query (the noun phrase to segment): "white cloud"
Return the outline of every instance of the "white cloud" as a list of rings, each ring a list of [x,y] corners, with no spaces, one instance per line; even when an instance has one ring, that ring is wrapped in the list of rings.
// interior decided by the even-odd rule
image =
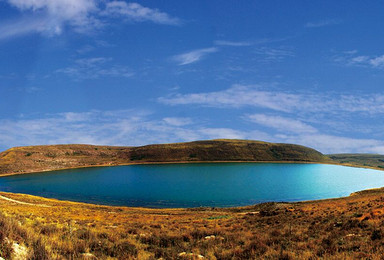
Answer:
[[[201,128],[203,129],[199,129],[199,133],[200,133],[208,139],[245,139],[250,135],[246,133],[238,130],[227,128]]]
[[[301,135],[291,136],[282,135],[276,136],[276,141],[281,140],[279,141],[290,143],[299,144],[313,148],[327,154],[334,153],[380,153],[384,154],[384,141],[372,139],[368,139],[350,138],[330,135],[320,134],[305,134]]]
[[[23,19],[16,21],[12,21],[0,24],[0,40],[2,40],[20,36],[21,35],[26,35],[34,33],[44,33],[57,30],[57,28],[51,28],[49,24],[47,22],[45,18],[39,18],[35,19],[29,18],[23,18]]]
[[[82,55],[93,51],[99,48],[109,48],[114,47],[116,46],[105,41],[100,40],[96,40],[93,45],[89,44],[85,45],[82,47],[76,50],[77,53]]]
[[[334,19],[326,19],[316,22],[308,22],[305,26],[305,27],[310,28],[315,28],[327,26],[340,24],[341,22],[340,20]]]
[[[168,125],[175,126],[183,126],[192,124],[193,121],[189,118],[181,117],[165,117],[167,118],[163,118],[163,121],[167,123]]]
[[[231,107],[252,106],[269,108],[273,110],[284,111],[289,110],[299,102],[297,95],[282,93],[275,93],[267,91],[263,91],[255,88],[239,85],[235,85],[232,87],[222,91],[202,93],[187,94],[183,95],[179,94],[173,95],[169,97],[164,97],[157,99],[162,103],[173,105],[200,104],[201,105],[216,107]]]
[[[308,146],[325,153],[346,153],[350,152],[369,153],[384,153],[384,140],[374,139],[382,136],[383,125],[378,123],[371,126],[367,123],[367,119],[376,122],[384,112],[384,95],[374,93],[365,95],[357,94],[302,92],[293,93],[285,91],[268,89],[258,86],[249,86],[235,85],[222,91],[187,94],[173,94],[167,97],[158,98],[159,102],[169,105],[196,105],[220,108],[247,108],[248,114],[244,115],[241,119],[272,129],[266,134],[262,132],[258,134],[250,131],[241,131],[237,129],[230,129],[223,131],[225,135],[234,138],[240,138],[262,140],[273,142],[293,143]],[[370,138],[341,137],[356,131],[360,133],[369,133]],[[360,113],[364,113],[364,121],[357,122],[354,120],[352,124],[349,120],[357,117],[362,118]],[[259,113],[249,114],[249,110],[253,108]],[[266,114],[265,110],[274,111],[278,114]]]
[[[217,48],[213,47],[209,48],[207,48],[195,50],[181,54],[177,55],[172,57],[172,59],[180,65],[185,65],[189,64],[194,63],[200,60],[205,56],[211,53],[217,52],[218,50]]]
[[[263,47],[261,47],[254,50],[254,53],[259,56],[258,61],[267,62],[280,62],[287,58],[296,56],[295,55],[294,53],[291,49],[283,47],[277,48]]]
[[[347,59],[348,65],[356,65],[369,66],[375,68],[383,68],[384,62],[384,55],[375,57],[365,56],[359,56],[353,57],[348,60]]]
[[[91,14],[98,11],[97,1],[93,0],[54,0],[56,1],[48,0],[8,0],[8,3],[22,11],[28,11],[34,13],[35,17],[44,17],[45,27],[38,30],[44,29],[44,32],[52,34],[60,34],[64,25],[67,24],[75,28],[75,30],[80,31],[86,30],[87,28],[96,26],[98,22]]]
[[[382,67],[380,68],[384,67],[384,55],[376,57],[370,59],[369,62],[373,67]]]
[[[88,33],[107,25],[109,17],[123,17],[134,22],[143,22],[147,21],[159,24],[173,25],[177,25],[181,24],[180,19],[172,17],[167,14],[156,9],[145,7],[137,3],[127,3],[123,1],[114,1],[110,2],[95,0],[5,0],[10,5],[16,8],[23,13],[23,18],[20,18],[16,21],[5,21],[0,24],[0,39],[7,39],[13,37],[21,36],[33,33],[38,33],[52,36],[61,34],[65,28],[70,28],[79,33]]]
[[[173,25],[181,25],[181,20],[177,18],[172,17],[166,13],[162,12],[157,9],[153,9],[145,7],[137,3],[127,3],[123,1],[113,1],[107,3],[105,9],[102,14],[109,16],[121,16],[126,18],[132,21],[139,22],[143,22],[148,21],[160,24]]]
[[[35,118],[26,114],[22,118],[11,120],[0,119],[0,149],[5,149],[16,146],[51,144],[63,144],[76,143],[106,145],[124,145],[128,146],[143,145],[154,143],[163,143],[189,141],[224,138],[260,140],[274,142],[281,142],[305,145],[326,153],[368,152],[375,153],[384,153],[384,140],[349,138],[319,133],[301,132],[290,134],[271,135],[257,130],[241,130],[223,127],[208,127],[196,124],[194,120],[184,118],[185,121],[192,121],[188,125],[178,124],[178,119],[181,123],[183,118],[173,118],[169,120],[159,119],[152,119],[152,114],[146,111],[135,110],[104,111],[70,112],[54,114],[48,114]],[[291,129],[303,127],[291,120],[287,120]]]
[[[90,45],[86,45],[82,47],[75,51],[80,54],[84,54],[90,52],[91,52],[96,49],[94,46]]]
[[[350,51],[345,51],[342,53],[349,55],[357,54],[359,52],[356,50],[348,50]]]
[[[348,66],[358,66],[374,68],[379,69],[384,69],[384,55],[375,56],[361,55],[356,56],[357,52],[358,51],[354,51],[352,52],[344,52],[343,55],[335,57],[334,60],[335,61],[339,63],[341,63]]]
[[[49,14],[54,15],[58,15],[66,19],[76,19],[85,15],[91,11],[97,9],[95,0],[53,0],[55,1],[49,0],[8,0],[9,3],[18,8],[22,10],[34,10],[32,11],[46,10]]]
[[[214,42],[217,45],[228,46],[239,47],[248,46],[252,46],[254,43],[246,41],[242,41],[238,42],[232,41],[218,40]]]
[[[47,144],[62,144],[75,143],[109,145],[144,145],[154,143],[162,143],[223,138],[267,138],[266,134],[254,131],[249,133],[227,128],[211,128],[194,124],[192,120],[188,118],[179,118],[151,119],[151,113],[135,110],[102,111],[72,112],[42,115],[40,118],[34,118],[27,115],[17,120],[0,120],[0,148],[4,149],[16,146],[36,145]]]
[[[241,47],[251,46],[255,45],[271,43],[284,41],[288,39],[288,37],[284,37],[286,38],[264,38],[255,40],[247,41],[236,41],[222,40],[218,40],[214,41],[214,44],[217,45],[222,46]]]
[[[357,95],[337,93],[328,94],[326,93],[295,93],[280,91],[263,90],[260,86],[254,86],[234,85],[231,87],[221,91],[200,93],[184,94],[173,94],[167,97],[162,97],[157,100],[161,103],[171,105],[199,105],[213,107],[241,107],[248,106],[268,109],[276,111],[309,113],[318,112],[325,112],[333,114],[343,112],[361,112],[373,114],[384,113],[384,94]]]
[[[117,77],[128,78],[133,76],[134,72],[130,69],[128,67],[116,65],[111,65],[112,58],[98,57],[89,58],[79,59],[76,60],[74,65],[72,66],[56,70],[56,73],[62,73],[66,74],[70,76],[76,80],[83,79],[95,79],[103,77]]]
[[[254,114],[250,115],[247,115],[245,118],[248,120],[257,124],[269,127],[281,132],[304,133],[316,133],[317,131],[315,128],[298,120],[283,117],[279,116],[271,116],[263,114]]]
[[[350,63],[353,64],[357,64],[369,62],[370,58],[367,56],[359,56],[351,58]]]

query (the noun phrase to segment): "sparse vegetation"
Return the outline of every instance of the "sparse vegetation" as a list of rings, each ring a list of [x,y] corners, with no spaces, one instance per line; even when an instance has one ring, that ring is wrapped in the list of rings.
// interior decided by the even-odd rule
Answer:
[[[238,140],[210,140],[185,143],[150,145],[139,147],[123,147],[80,145],[56,145],[17,147],[0,153],[0,175],[57,170],[59,169],[100,166],[121,165],[143,163],[168,163],[183,162],[246,161],[312,162],[332,162],[329,158],[323,155],[318,151],[302,146],[290,144],[277,144],[258,141]]]
[[[31,205],[20,204],[0,199],[0,239],[1,257],[8,258],[13,254],[12,242],[28,247],[28,259],[77,259],[97,257],[101,259],[198,259],[199,255],[207,259],[379,259],[383,254],[384,188],[357,193],[347,198],[297,203],[266,203],[253,206],[236,208],[156,209],[99,206],[95,205],[60,201],[19,194],[0,193],[9,198],[30,203]]]
[[[22,259],[198,259],[202,257],[210,259],[379,259],[384,253],[384,227],[384,189],[376,189],[356,193],[346,198],[310,202],[292,203],[265,203],[247,207],[230,208],[152,209],[102,206],[46,199],[22,194],[0,193],[11,199],[28,203],[22,204],[0,198],[0,257],[7,259],[17,256]],[[237,140],[215,140],[186,143],[137,147],[114,147],[79,145],[42,146],[13,148],[0,154],[0,173],[20,173],[97,165],[114,165],[143,162],[246,161],[289,161],[339,163],[357,166],[364,166],[376,168],[384,167],[384,157],[368,155],[330,155],[334,161],[314,150],[301,146]]]
[[[376,154],[332,154],[328,156],[337,163],[352,166],[372,168],[382,170],[384,169],[384,155]]]

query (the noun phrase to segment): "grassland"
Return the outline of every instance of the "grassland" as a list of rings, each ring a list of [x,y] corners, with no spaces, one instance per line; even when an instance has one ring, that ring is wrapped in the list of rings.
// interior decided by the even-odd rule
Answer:
[[[104,206],[56,200],[27,195],[0,192],[0,257],[7,259],[190,259],[381,259],[384,254],[384,188],[355,193],[345,198],[294,203],[265,203],[252,206],[235,208],[155,209]],[[160,162],[235,161],[286,161],[332,163],[363,167],[380,168],[380,156],[362,155],[331,155],[327,157],[312,149],[300,146],[237,140],[214,140],[187,143],[138,147],[118,147],[79,145],[38,146],[13,148],[0,154],[0,174],[13,174],[81,167]]]
[[[290,144],[279,144],[256,141],[240,140],[212,140],[208,141],[200,141],[185,143],[166,144],[150,145],[138,147],[126,147],[104,146],[81,145],[77,144],[71,145],[52,145],[38,146],[16,147],[0,153],[0,175],[15,174],[56,170],[70,168],[119,165],[149,163],[203,162],[228,161],[251,161],[255,162],[266,161],[272,161],[285,162],[289,161],[300,162],[330,162],[330,159],[314,149],[302,146]]]
[[[248,207],[224,209],[216,208],[181,209],[153,209],[101,206],[48,199],[20,194],[0,193],[2,195],[15,201],[0,199],[0,256],[8,259],[14,253],[12,248],[25,248],[25,259],[97,259],[172,259],[221,259],[380,259],[384,253],[383,241],[384,229],[384,189],[379,189],[358,193],[346,198],[310,202],[290,203],[266,203]],[[21,204],[14,201],[25,202]]]
[[[331,154],[327,156],[332,159],[335,163],[338,163],[344,165],[359,167],[373,168],[376,169],[384,170],[384,155],[376,154]]]

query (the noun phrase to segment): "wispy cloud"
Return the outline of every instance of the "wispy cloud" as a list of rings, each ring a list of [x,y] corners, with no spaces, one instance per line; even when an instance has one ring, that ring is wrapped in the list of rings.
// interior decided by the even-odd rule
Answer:
[[[233,129],[229,128],[201,128],[203,129],[199,129],[199,133],[205,136],[209,139],[244,139],[249,138],[250,134],[243,131]]]
[[[165,117],[167,118],[163,118],[163,121],[167,123],[168,125],[175,126],[183,126],[192,124],[193,121],[189,118],[181,117]]]
[[[335,19],[324,19],[326,20],[322,20],[315,22],[308,22],[305,26],[305,27],[310,28],[315,28],[327,26],[340,24],[341,22],[341,20]]]
[[[221,91],[200,93],[184,94],[175,94],[165,97],[160,97],[158,101],[165,104],[172,105],[198,105],[214,107],[241,107],[248,106],[268,109],[276,111],[289,112],[299,111],[304,113],[319,112],[337,113],[342,112],[361,112],[373,114],[384,113],[384,95],[380,94],[360,95],[329,93],[295,93],[284,91],[277,91],[265,90],[260,86],[253,86],[235,85],[227,89]]]
[[[38,33],[51,36],[61,34],[64,28],[70,28],[79,33],[87,33],[92,32],[105,26],[109,23],[108,19],[112,17],[125,19],[134,22],[150,22],[158,24],[173,25],[181,25],[181,20],[157,9],[148,8],[136,3],[127,3],[123,1],[114,1],[80,0],[57,0],[53,1],[45,0],[5,0],[10,5],[14,7],[23,13],[23,17],[16,21],[5,21],[0,24],[0,39],[7,39],[13,37],[21,36],[33,33]]]
[[[228,41],[222,40],[218,40],[214,42],[216,46],[217,45],[226,46],[241,47],[246,46],[250,46],[254,45],[254,43],[249,41]]]
[[[317,129],[309,125],[298,120],[279,116],[274,116],[262,114],[253,114],[245,116],[245,119],[255,123],[261,125],[275,129],[280,132],[303,133],[316,133]]]
[[[185,65],[197,62],[207,55],[218,51],[218,49],[214,47],[209,48],[199,49],[198,49],[174,56],[171,58],[180,65]]]
[[[352,138],[330,135],[322,134],[315,134],[289,135],[279,135],[275,137],[275,141],[282,141],[282,142],[299,144],[314,148],[324,153],[379,153],[384,154],[384,141],[374,139]]]
[[[315,132],[311,133],[310,128],[295,121],[287,119],[286,123],[291,126],[291,130],[295,130],[297,133],[271,135],[261,131],[253,130],[244,131],[225,127],[209,127],[198,124],[192,119],[182,118],[154,119],[151,112],[134,110],[100,111],[95,110],[83,112],[71,112],[41,115],[37,118],[27,114],[22,118],[11,120],[0,119],[0,149],[4,150],[11,147],[18,146],[49,144],[63,144],[76,143],[106,145],[144,145],[152,143],[162,143],[188,141],[222,138],[248,139],[301,144],[317,149],[322,152],[327,153],[352,152],[365,152],[384,153],[384,141],[373,139],[367,139],[349,138]],[[269,123],[270,118],[263,121],[274,127],[281,127],[276,123]],[[299,131],[300,128],[307,131]],[[180,122],[184,122],[189,123],[188,125]],[[282,121],[281,118],[276,120]]]
[[[290,37],[285,37],[287,38],[264,38],[255,40],[241,41],[222,40],[218,40],[214,41],[214,44],[217,45],[221,46],[240,47],[252,46],[257,45],[271,43],[284,41],[288,39]]]
[[[76,50],[77,53],[82,54],[88,53],[94,51],[96,49],[95,46],[91,45],[87,44],[89,45],[86,45]]]
[[[31,18],[44,17],[46,27],[38,29],[45,33],[54,34],[60,34],[63,28],[63,26],[67,24],[71,26],[77,31],[81,32],[91,27],[93,28],[99,24],[99,21],[92,15],[99,10],[96,0],[58,0],[54,1],[40,0],[28,1],[30,0],[8,0],[7,2],[21,11],[28,12],[32,14]],[[33,27],[29,29],[36,31]]]
[[[134,72],[130,69],[128,67],[116,65],[111,65],[112,58],[98,57],[89,58],[79,59],[76,60],[74,65],[66,68],[56,70],[56,73],[63,73],[68,75],[77,80],[82,79],[96,79],[102,77],[117,77],[128,78],[133,76]]]
[[[280,62],[287,58],[296,56],[295,55],[295,53],[289,48],[283,47],[275,48],[265,47],[261,47],[254,50],[255,54],[259,56],[258,61],[267,62],[267,63],[272,62]]]
[[[382,56],[373,57],[365,56],[361,56],[353,57],[349,62],[350,65],[366,65],[370,66],[374,68],[384,68],[384,55],[380,55]]]
[[[239,85],[235,85],[223,91],[201,93],[185,94],[175,94],[168,97],[162,97],[158,99],[159,102],[171,105],[180,105],[197,104],[205,106],[218,107],[235,107],[250,106],[263,107],[279,111],[287,111],[293,109],[296,105],[300,103],[299,97],[297,95],[284,93],[276,93],[268,91],[259,90],[258,88]]]
[[[94,111],[79,113],[72,112],[47,115],[43,115],[39,118],[27,117],[17,120],[1,120],[0,131],[1,140],[0,145],[3,147],[26,145],[71,143],[110,144],[116,144],[122,141],[121,136],[125,134],[129,134],[136,126],[135,122],[137,118],[141,118],[143,114],[127,110],[125,111],[108,111],[106,112]]]
[[[379,69],[384,69],[384,54],[382,55],[371,56],[367,55],[357,55],[358,51],[354,50],[354,51],[345,52],[340,55],[335,56],[334,59],[335,62],[348,66],[356,66],[372,68]]]
[[[15,21],[10,21],[0,24],[0,40],[8,39],[16,37],[23,35],[26,35],[34,33],[43,33],[51,31],[55,32],[54,31],[58,28],[51,28],[47,23],[46,19],[44,18],[39,18],[35,19],[29,18],[23,18],[23,19]]]
[[[0,149],[4,149],[16,146],[51,144],[62,144],[75,143],[109,145],[144,145],[152,143],[162,143],[199,140],[217,138],[262,138],[268,135],[255,131],[245,132],[228,128],[215,128],[202,126],[198,124],[193,124],[192,120],[185,118],[150,119],[152,114],[146,111],[140,111],[136,110],[101,111],[73,112],[41,115],[38,119],[27,115],[20,119],[16,120],[0,120]]]
[[[173,25],[179,25],[183,22],[178,18],[172,17],[166,13],[161,11],[157,9],[153,9],[145,7],[137,3],[127,3],[124,1],[113,1],[107,3],[105,9],[102,13],[103,15],[112,16],[120,16],[135,22],[144,22],[148,21],[160,24]]]
[[[108,48],[115,47],[115,45],[113,44],[111,44],[105,41],[100,40],[96,40],[93,44],[88,44],[83,46],[76,50],[77,53],[81,55],[81,54],[85,54],[93,51],[99,48]]]
[[[245,138],[275,142],[302,144],[319,150],[324,153],[359,152],[384,153],[384,141],[374,138],[381,138],[384,126],[378,123],[373,126],[367,126],[367,120],[377,121],[384,112],[384,94],[374,93],[365,95],[349,93],[321,93],[308,91],[304,92],[292,92],[258,86],[235,85],[222,91],[184,94],[172,94],[167,97],[162,97],[157,100],[166,105],[185,105],[230,109],[232,114],[235,110],[242,114],[237,119],[231,118],[235,123],[248,125],[246,129],[254,129],[261,130],[258,136],[255,132],[247,131],[239,131],[235,129],[227,129],[226,135],[236,138]],[[371,138],[363,138],[341,137],[347,135],[351,137],[351,133],[358,133],[357,137],[369,133]],[[349,121],[351,118],[360,117],[364,115],[364,122]],[[267,135],[260,126],[270,128]],[[248,113],[254,109],[255,113]]]

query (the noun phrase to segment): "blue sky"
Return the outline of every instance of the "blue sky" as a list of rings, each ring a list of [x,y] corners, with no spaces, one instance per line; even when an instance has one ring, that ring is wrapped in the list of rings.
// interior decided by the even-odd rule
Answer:
[[[15,146],[46,144],[79,143],[110,145],[137,145],[221,138],[235,138],[294,143],[310,146],[324,153],[358,152],[384,153],[384,37],[382,30],[384,23],[384,3],[380,1],[230,1],[165,1],[51,0],[0,0],[0,151]]]

